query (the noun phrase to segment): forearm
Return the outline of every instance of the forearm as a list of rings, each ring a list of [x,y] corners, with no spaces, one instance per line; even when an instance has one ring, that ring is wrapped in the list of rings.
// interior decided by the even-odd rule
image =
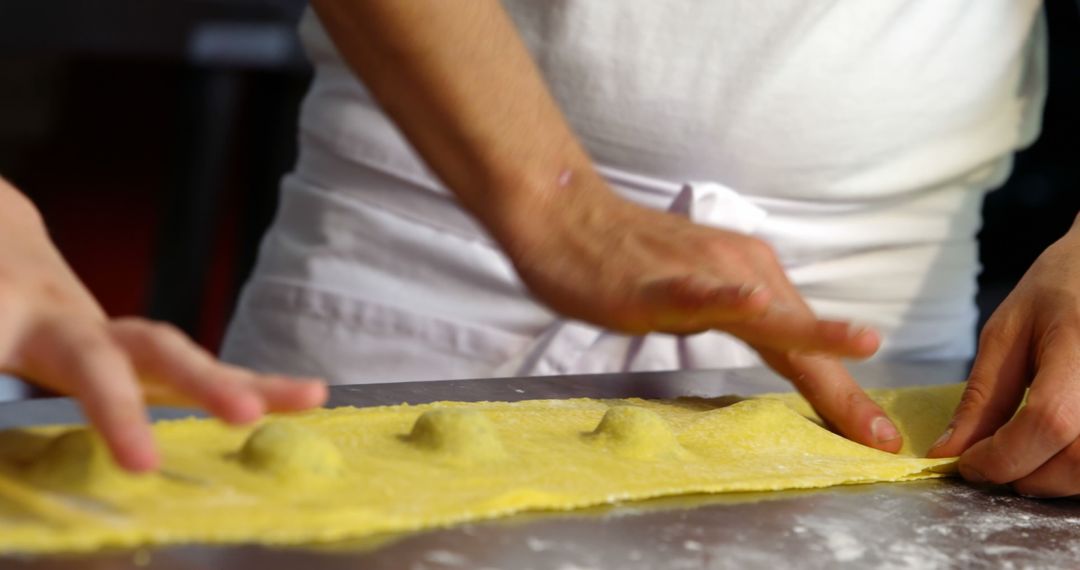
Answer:
[[[566,171],[577,177],[594,176],[588,158],[567,125],[510,20],[497,0],[442,1],[438,0],[370,0],[362,2],[339,0],[314,0],[313,5],[342,54],[429,165],[475,216],[497,235],[518,221],[514,218],[552,201],[560,190],[559,177]]]

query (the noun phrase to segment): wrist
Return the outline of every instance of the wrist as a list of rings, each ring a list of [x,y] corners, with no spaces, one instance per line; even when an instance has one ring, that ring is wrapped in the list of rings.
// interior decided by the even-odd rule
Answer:
[[[489,194],[491,200],[478,217],[515,264],[544,248],[558,237],[584,224],[598,212],[608,209],[603,205],[613,199],[618,199],[589,163],[540,170],[530,176],[516,178],[514,182],[506,182],[512,189],[498,188]]]

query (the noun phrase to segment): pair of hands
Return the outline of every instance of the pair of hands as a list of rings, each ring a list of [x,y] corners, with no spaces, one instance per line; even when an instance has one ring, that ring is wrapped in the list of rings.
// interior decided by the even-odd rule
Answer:
[[[154,470],[159,464],[146,411],[146,403],[202,407],[227,422],[239,424],[255,421],[265,412],[302,410],[321,404],[326,398],[326,386],[319,382],[295,382],[282,377],[261,375],[221,363],[169,325],[132,318],[110,320],[67,265],[49,239],[36,209],[20,194],[0,177],[0,287],[0,371],[22,377],[52,391],[76,397],[90,423],[100,432],[120,466],[132,471]]]
[[[655,331],[683,334],[715,329],[734,334],[754,347],[768,364],[792,382],[820,414],[848,438],[892,452],[902,445],[894,427],[845,370],[838,357],[869,357],[880,343],[876,333],[844,323],[817,319],[785,276],[770,247],[755,238],[693,224],[680,217],[640,207],[613,196],[598,179],[588,178],[558,190],[561,207],[532,209],[525,213],[559,212],[525,224],[504,244],[525,282],[539,298],[560,313],[631,334]],[[76,397],[123,467],[136,471],[154,469],[158,463],[145,410],[146,403],[201,406],[228,422],[246,424],[268,411],[292,411],[320,405],[327,395],[323,384],[262,375],[220,363],[170,326],[137,319],[108,319],[53,247],[33,206],[0,178],[0,243],[7,243],[0,264],[0,370],[28,378],[49,389]],[[1047,497],[1080,494],[1080,391],[1074,386],[1080,376],[1080,231],[1077,226],[1043,254],[985,327],[968,386],[953,422],[931,456],[961,455],[960,471],[969,480],[1011,484],[1022,494]],[[1030,384],[1027,405],[1016,413]]]
[[[878,348],[879,337],[872,331],[816,318],[785,275],[771,248],[752,237],[689,223],[679,216],[637,206],[612,195],[598,178],[588,178],[559,187],[551,209],[542,202],[529,213],[533,221],[517,220],[522,229],[503,242],[524,281],[536,296],[564,315],[628,333],[661,332],[683,334],[717,329],[734,335],[751,345],[774,370],[789,379],[825,420],[850,439],[886,451],[896,452],[903,442],[883,411],[871,401],[841,364],[839,357],[868,357]],[[1080,494],[1080,321],[1080,221],[1066,236],[1045,251],[986,325],[964,397],[949,428],[929,455],[939,457],[960,455],[960,473],[974,482],[1010,483],[1021,494],[1050,497]],[[1019,407],[1030,384],[1027,406]]]
[[[625,332],[723,330],[748,341],[771,367],[790,379],[825,419],[851,439],[891,452],[901,447],[894,427],[846,372],[837,358],[870,356],[880,343],[874,332],[816,318],[791,285],[768,246],[751,237],[693,225],[684,219],[629,204],[615,197],[591,170],[593,163],[567,123],[509,17],[497,0],[474,0],[467,7],[435,0],[350,2],[343,0],[312,0],[312,5],[342,55],[438,177],[503,246],[531,291],[547,305],[568,316]],[[993,319],[984,337],[968,392],[949,438],[933,452],[961,456],[961,469],[969,478],[1015,483],[1022,492],[1058,495],[1078,493],[1065,475],[1080,464],[1080,452],[1073,443],[1080,434],[1080,412],[1070,407],[1080,396],[1068,383],[1076,380],[1080,362],[1074,347],[1080,331],[1080,279],[1075,268],[1080,252],[1076,229],[1044,255]],[[1014,420],[1008,421],[1032,375],[1034,380],[1030,403]],[[554,183],[563,167],[573,169],[577,177],[565,186]],[[1036,488],[1027,477],[1043,478],[1046,486]]]
[[[639,333],[661,331],[682,334],[720,328],[752,344],[770,365],[789,378],[825,418],[854,440],[893,452],[901,446],[898,434],[883,412],[861,390],[840,363],[838,356],[865,357],[877,350],[877,334],[841,322],[817,320],[785,276],[772,251],[761,240],[692,224],[677,216],[645,209],[615,197],[597,177],[576,193],[577,202],[559,206],[560,214],[540,224],[515,224],[515,228],[543,227],[538,239],[517,231],[515,260],[524,280],[541,299],[559,312],[615,330]],[[90,423],[101,433],[120,465],[132,471],[152,470],[159,464],[145,409],[146,403],[198,406],[231,423],[249,423],[269,411],[293,411],[320,405],[326,397],[325,385],[315,382],[298,383],[282,377],[260,375],[221,363],[170,326],[138,319],[109,319],[52,246],[36,209],[20,194],[0,178],[0,243],[6,244],[0,264],[0,370],[78,399]]]
[[[817,319],[786,276],[772,249],[761,239],[691,223],[684,217],[639,206],[614,195],[597,175],[565,179],[563,185],[531,206],[517,206],[522,217],[508,221],[512,226],[495,230],[525,284],[535,296],[560,314],[632,335],[653,332],[689,334],[715,329],[734,335],[752,346],[772,368],[790,380],[824,418],[850,439],[893,453],[903,445],[898,432],[881,408],[865,394],[841,363],[840,357],[865,358],[875,353],[881,341],[876,332],[844,322]]]

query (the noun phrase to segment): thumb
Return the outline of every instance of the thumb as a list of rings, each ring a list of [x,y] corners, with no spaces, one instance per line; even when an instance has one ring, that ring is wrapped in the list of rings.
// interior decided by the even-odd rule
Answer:
[[[1028,344],[1024,342],[1017,342],[1015,336],[1002,333],[989,322],[985,327],[980,339],[979,348],[959,404],[947,428],[931,448],[927,457],[951,457],[958,456],[977,442],[990,436],[1009,420],[1022,401],[1027,381]]]

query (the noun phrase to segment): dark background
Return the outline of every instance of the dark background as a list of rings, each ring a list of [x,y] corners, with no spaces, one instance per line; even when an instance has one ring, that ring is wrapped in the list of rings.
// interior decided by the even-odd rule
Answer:
[[[31,196],[43,212],[58,246],[111,314],[146,314],[178,323],[209,348],[216,349],[240,284],[249,270],[259,235],[273,213],[278,177],[292,166],[297,108],[310,77],[292,32],[303,3],[292,0],[173,1],[109,0],[31,2],[0,0],[0,172]],[[980,302],[984,314],[996,306],[1040,251],[1065,232],[1080,207],[1080,23],[1074,1],[1048,0],[1050,27],[1050,94],[1041,140],[1019,156],[1014,174],[1005,187],[991,194],[985,204]]]

